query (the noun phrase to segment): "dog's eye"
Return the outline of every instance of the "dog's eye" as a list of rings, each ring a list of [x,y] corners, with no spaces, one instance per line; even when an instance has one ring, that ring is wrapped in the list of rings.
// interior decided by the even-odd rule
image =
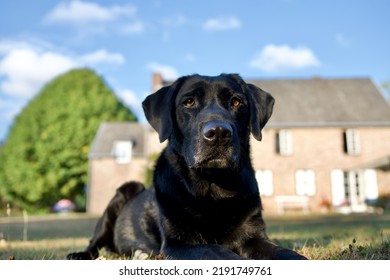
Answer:
[[[186,98],[183,103],[184,106],[187,107],[193,107],[195,104],[195,100],[192,98]]]
[[[231,106],[236,107],[240,106],[241,102],[238,98],[232,98],[231,102]]]

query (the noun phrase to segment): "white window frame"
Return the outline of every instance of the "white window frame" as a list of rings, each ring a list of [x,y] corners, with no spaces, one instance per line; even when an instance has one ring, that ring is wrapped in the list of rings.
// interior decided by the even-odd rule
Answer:
[[[359,131],[355,129],[347,129],[345,132],[345,140],[346,150],[347,154],[356,156],[361,154],[361,147],[360,136]]]
[[[133,143],[132,141],[115,141],[114,143],[113,152],[115,159],[118,164],[126,164],[130,163],[132,159],[132,155]]]
[[[278,133],[278,151],[280,155],[288,156],[293,154],[293,150],[292,134],[291,130],[287,129],[280,129]]]
[[[255,176],[257,181],[260,194],[262,196],[268,197],[273,195],[274,191],[273,176],[273,174],[271,170],[257,170],[255,174]]]
[[[308,169],[310,170],[305,170],[301,169],[296,171],[295,177],[296,181],[296,191],[297,195],[304,196],[314,196],[316,193],[316,178],[314,170]]]

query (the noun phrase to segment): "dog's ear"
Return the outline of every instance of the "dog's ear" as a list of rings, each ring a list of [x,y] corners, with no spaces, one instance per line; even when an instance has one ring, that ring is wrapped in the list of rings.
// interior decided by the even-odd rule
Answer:
[[[180,78],[170,86],[166,86],[160,89],[156,92],[146,97],[146,99],[142,103],[142,105],[146,118],[152,127],[157,131],[159,135],[159,139],[161,143],[165,141],[171,135],[173,127],[172,118],[172,107],[175,102],[176,91],[180,86],[182,82],[183,78]]]
[[[247,84],[248,93],[248,97],[250,105],[250,123],[251,131],[253,135],[256,140],[261,141],[262,137],[262,132],[261,134],[262,129],[270,118],[272,113],[275,100],[270,94],[264,91],[258,87],[252,84]]]

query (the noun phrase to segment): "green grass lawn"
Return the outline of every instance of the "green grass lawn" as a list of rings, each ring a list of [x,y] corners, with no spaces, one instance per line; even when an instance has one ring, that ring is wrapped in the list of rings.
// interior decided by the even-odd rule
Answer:
[[[313,215],[303,216],[299,215],[271,216],[265,216],[268,234],[270,238],[280,245],[291,248],[312,259],[390,259],[390,212],[382,215],[367,214],[341,215]],[[16,259],[36,259],[41,260],[64,259],[68,253],[81,250],[87,245],[96,224],[97,217],[80,214],[73,214],[69,215],[53,215],[29,217],[28,226],[26,228],[22,217],[0,217],[0,261],[12,256]],[[119,258],[109,254],[108,258]],[[103,250],[102,255],[108,255]]]
[[[296,250],[311,259],[327,260],[348,259],[346,260],[363,259],[390,259],[390,212],[383,215],[367,214],[339,215],[321,215],[299,216],[269,217],[267,224],[267,228],[270,238],[279,244]]]

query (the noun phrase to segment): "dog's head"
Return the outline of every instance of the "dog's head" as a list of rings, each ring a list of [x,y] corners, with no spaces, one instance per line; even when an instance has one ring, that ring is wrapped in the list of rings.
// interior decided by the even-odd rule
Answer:
[[[262,129],[271,116],[274,102],[274,98],[269,94],[254,85],[245,83],[238,74],[222,74],[214,77],[195,75],[181,77],[171,85],[162,88],[155,93],[148,96],[142,104],[147,119],[153,128],[158,132],[161,143],[169,138],[170,144],[175,151],[183,157],[190,168],[233,168],[237,166],[242,152],[246,152],[249,144],[249,131],[259,142],[262,137]]]

